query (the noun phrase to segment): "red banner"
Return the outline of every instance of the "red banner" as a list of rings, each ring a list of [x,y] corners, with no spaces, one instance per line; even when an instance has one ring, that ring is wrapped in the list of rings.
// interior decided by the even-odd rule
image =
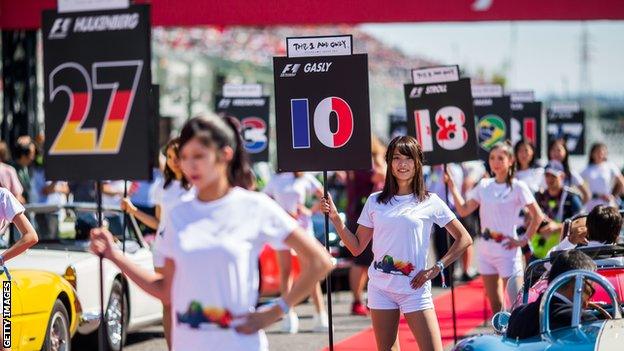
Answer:
[[[369,0],[181,0],[135,1],[135,3],[152,3],[152,25],[161,26],[238,25],[328,24],[344,23],[348,24],[386,22],[421,22],[527,20],[583,20],[624,19],[624,0],[524,0],[520,1],[500,0],[391,0],[387,1]],[[15,29],[38,28],[41,23],[41,10],[55,8],[56,0],[0,0],[0,26],[4,29]]]

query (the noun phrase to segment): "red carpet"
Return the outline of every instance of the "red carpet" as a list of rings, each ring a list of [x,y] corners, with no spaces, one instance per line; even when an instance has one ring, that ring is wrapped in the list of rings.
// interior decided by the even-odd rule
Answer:
[[[484,320],[484,293],[482,279],[477,279],[467,284],[459,287],[455,288],[455,299],[457,322],[457,332],[458,338],[464,336],[474,329],[482,324]],[[440,326],[443,343],[445,347],[453,343],[453,332],[451,291],[449,290],[433,299]],[[359,333],[348,338],[334,345],[335,351],[355,351],[376,350],[376,346],[374,334],[371,327]],[[417,343],[410,330],[405,319],[402,316],[399,326],[399,335],[400,345],[402,350],[418,350]],[[489,304],[487,313],[490,314]],[[329,349],[325,347],[324,351]]]

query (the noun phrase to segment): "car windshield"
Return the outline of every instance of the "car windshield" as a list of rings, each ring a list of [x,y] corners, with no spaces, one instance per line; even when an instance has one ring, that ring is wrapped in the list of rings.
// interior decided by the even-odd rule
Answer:
[[[31,223],[39,236],[39,241],[38,245],[43,245],[52,243],[71,244],[75,242],[85,242],[89,240],[89,232],[92,227],[97,226],[96,208],[86,207],[67,207],[59,208],[47,207],[28,207],[25,213]],[[122,240],[124,229],[124,216],[120,210],[110,210],[103,211],[104,224],[118,239]],[[11,230],[6,230],[0,237],[0,246],[5,247],[14,242],[20,237],[15,227],[11,225]],[[126,226],[126,238],[136,239],[134,228],[132,221],[129,217]]]

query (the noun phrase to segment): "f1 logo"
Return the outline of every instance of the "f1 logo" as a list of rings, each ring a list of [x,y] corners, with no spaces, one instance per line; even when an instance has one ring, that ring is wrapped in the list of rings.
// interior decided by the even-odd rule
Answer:
[[[301,65],[302,64],[287,64],[284,68],[280,75],[280,77],[294,77],[299,69]]]
[[[420,98],[424,89],[423,87],[413,87],[410,93],[409,97],[412,98]]]
[[[67,37],[72,20],[72,18],[59,18],[54,21],[48,37],[50,39],[62,39]]]
[[[221,109],[225,109],[229,108],[229,107],[231,103],[231,99],[225,98],[224,98],[220,100],[219,99],[218,106]]]

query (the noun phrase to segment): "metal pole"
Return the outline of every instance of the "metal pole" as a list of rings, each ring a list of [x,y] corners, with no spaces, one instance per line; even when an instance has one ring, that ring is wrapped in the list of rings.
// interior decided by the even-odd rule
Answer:
[[[121,319],[120,340],[120,346],[119,351],[123,351],[124,343],[124,329],[125,325],[124,321],[125,315],[125,308],[124,301],[125,295],[125,288],[122,288],[121,304],[121,311],[120,315]],[[125,257],[126,239],[126,235],[128,216],[124,210],[123,214],[122,233],[122,252]],[[128,194],[127,183],[124,179],[124,189],[123,198],[126,198]],[[123,279],[122,287],[124,287],[125,283],[125,275],[121,272]]]
[[[457,328],[456,311],[455,302],[454,279],[454,273],[455,263],[451,263],[448,269],[449,275],[449,279],[451,290],[451,300],[453,326],[454,344],[456,345],[458,340],[457,333]],[[446,234],[447,246],[447,252],[451,245],[450,240],[450,235],[447,230]],[[448,202],[448,183],[444,182],[445,186],[445,202]],[[447,172],[447,164],[444,164],[444,167],[442,179],[444,181],[444,178]]]
[[[98,342],[99,350],[103,351],[107,349],[105,341],[105,330],[106,322],[105,324],[104,305],[104,298],[103,267],[103,256],[99,254],[99,276],[100,310],[100,325],[98,335]],[[97,214],[98,227],[103,227],[102,199],[102,182],[97,180],[96,185],[96,192]]]
[[[329,350],[332,351],[334,350],[333,346],[333,329],[332,306],[332,294],[331,281],[332,273],[331,270],[329,274],[326,278],[327,302],[328,319],[329,329],[328,333],[329,341]],[[329,247],[329,218],[328,214],[324,214],[324,229],[325,247],[328,252],[330,252]],[[327,198],[328,197],[327,184],[327,171],[323,171],[323,177],[324,197]]]

